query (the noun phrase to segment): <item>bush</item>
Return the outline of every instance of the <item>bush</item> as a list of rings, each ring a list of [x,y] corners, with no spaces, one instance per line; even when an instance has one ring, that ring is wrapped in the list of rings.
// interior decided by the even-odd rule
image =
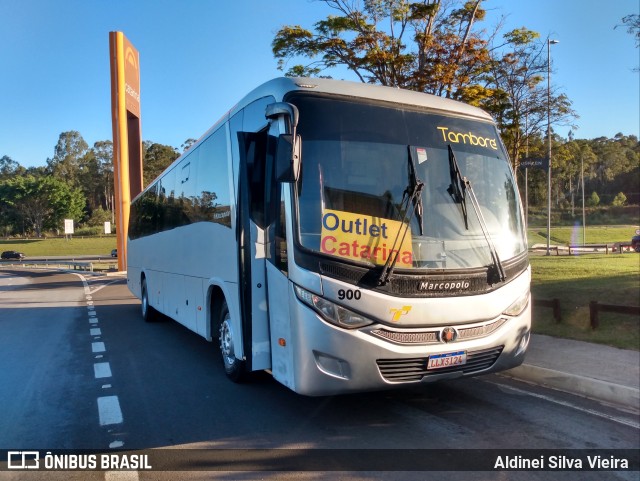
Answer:
[[[98,236],[104,234],[104,226],[95,226],[93,227],[82,227],[74,230],[74,236]]]
[[[588,205],[594,207],[599,205],[600,203],[600,198],[596,191],[593,191],[588,201]]]
[[[627,198],[623,192],[619,192],[615,197],[612,203],[613,206],[622,206],[626,205],[627,199]]]
[[[112,215],[110,211],[105,210],[101,208],[96,208],[92,213],[90,218],[87,222],[87,225],[93,227],[100,226],[104,226],[105,221],[110,223]]]

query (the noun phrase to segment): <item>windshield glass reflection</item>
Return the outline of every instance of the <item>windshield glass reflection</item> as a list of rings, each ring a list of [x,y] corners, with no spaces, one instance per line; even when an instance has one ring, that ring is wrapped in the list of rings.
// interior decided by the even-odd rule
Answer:
[[[369,265],[384,265],[391,256],[398,256],[396,267],[420,269],[430,268],[445,269],[482,267],[492,264],[490,248],[476,214],[464,211],[464,204],[451,193],[449,146],[454,150],[461,175],[471,182],[486,226],[500,259],[507,260],[525,252],[526,245],[519,201],[512,172],[501,148],[495,127],[489,123],[422,112],[309,97],[299,96],[291,100],[300,108],[299,132],[302,136],[302,176],[297,189],[298,213],[298,241],[306,249]],[[407,200],[415,190],[416,182],[424,183],[418,198]],[[401,229],[404,217],[409,219],[409,229]]]

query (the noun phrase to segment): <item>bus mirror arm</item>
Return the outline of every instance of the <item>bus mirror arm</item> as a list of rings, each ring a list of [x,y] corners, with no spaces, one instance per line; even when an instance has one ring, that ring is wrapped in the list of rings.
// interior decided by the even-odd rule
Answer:
[[[298,122],[299,114],[298,110],[296,106],[292,104],[284,102],[277,102],[267,105],[265,113],[265,117],[270,120],[275,119],[282,115],[286,115],[289,119],[291,123],[291,133],[295,135]]]
[[[278,138],[276,154],[276,179],[281,182],[287,183],[296,182],[299,177],[301,158],[300,152],[301,146],[300,136],[294,136],[290,134],[281,134]]]

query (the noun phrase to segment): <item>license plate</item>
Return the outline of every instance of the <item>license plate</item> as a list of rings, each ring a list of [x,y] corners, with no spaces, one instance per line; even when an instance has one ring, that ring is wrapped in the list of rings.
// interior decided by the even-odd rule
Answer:
[[[429,356],[427,368],[428,370],[432,370],[450,367],[459,366],[466,364],[466,351],[458,351],[446,353],[436,354]]]

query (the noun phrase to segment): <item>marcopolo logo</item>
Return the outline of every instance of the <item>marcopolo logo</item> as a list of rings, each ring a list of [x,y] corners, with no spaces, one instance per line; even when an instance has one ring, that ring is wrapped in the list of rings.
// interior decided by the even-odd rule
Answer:
[[[418,289],[424,291],[437,291],[441,292],[448,291],[453,291],[468,290],[472,284],[467,280],[460,280],[462,281],[438,282],[434,282],[424,281],[419,283]]]

